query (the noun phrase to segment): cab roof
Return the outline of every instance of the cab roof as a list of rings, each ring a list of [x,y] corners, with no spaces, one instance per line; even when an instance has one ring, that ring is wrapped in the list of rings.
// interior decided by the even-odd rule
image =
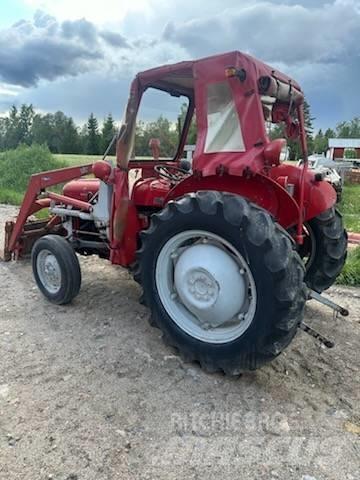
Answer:
[[[249,80],[255,82],[261,77],[266,76],[272,77],[284,83],[289,84],[301,92],[301,89],[297,82],[278,70],[247,54],[238,51],[234,51],[218,55],[211,56],[196,60],[179,62],[175,64],[161,66],[138,73],[137,78],[143,88],[150,87],[158,88],[169,92],[176,95],[189,95],[193,92],[194,88],[195,79],[204,84],[215,82],[224,77],[226,68],[230,67],[241,68],[245,69]]]

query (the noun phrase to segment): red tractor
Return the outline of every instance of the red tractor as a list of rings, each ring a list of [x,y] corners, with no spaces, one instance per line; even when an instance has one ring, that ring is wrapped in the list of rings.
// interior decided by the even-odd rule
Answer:
[[[42,293],[54,304],[67,304],[80,292],[81,274],[77,254],[96,254],[112,263],[131,269],[135,279],[143,287],[143,301],[151,311],[151,323],[162,330],[165,340],[177,349],[185,360],[198,362],[208,371],[220,370],[232,374],[258,367],[274,358],[289,345],[302,321],[306,299],[316,296],[333,284],[346,261],[347,237],[340,214],[335,210],[336,192],[322,177],[307,169],[307,149],[303,110],[303,94],[298,84],[287,76],[246,54],[232,52],[226,54],[164,66],[139,73],[133,81],[123,122],[116,138],[116,167],[106,161],[37,174],[32,177],[16,222],[6,224],[6,259],[18,258],[31,251],[34,277]],[[176,155],[170,159],[159,159],[160,142],[156,142],[156,159],[139,161],[132,158],[137,114],[143,94],[149,88],[166,92],[173,96],[186,96],[189,104]],[[287,147],[286,139],[270,140],[268,134],[270,123],[284,123],[285,137],[300,140],[304,162],[301,167],[282,163]],[[192,164],[184,162],[183,155],[189,129],[196,114],[197,141]],[[42,208],[48,208],[50,217],[37,223],[27,218]],[[65,182],[62,194],[51,192],[47,188]],[[142,173],[131,183],[132,169]]]

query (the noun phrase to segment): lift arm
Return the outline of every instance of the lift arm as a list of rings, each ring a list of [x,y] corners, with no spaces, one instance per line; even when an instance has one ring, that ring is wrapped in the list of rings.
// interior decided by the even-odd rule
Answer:
[[[19,252],[20,247],[19,241],[24,231],[24,227],[28,217],[42,206],[38,197],[47,187],[66,182],[92,173],[92,164],[87,164],[82,166],[69,167],[40,173],[31,176],[28,187],[26,192],[18,215],[15,223],[11,222],[7,222],[6,229],[4,255],[4,260],[10,260],[13,253]]]

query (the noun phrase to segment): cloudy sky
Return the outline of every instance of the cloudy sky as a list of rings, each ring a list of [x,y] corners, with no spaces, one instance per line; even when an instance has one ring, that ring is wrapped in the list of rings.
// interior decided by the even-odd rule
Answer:
[[[277,67],[300,82],[311,105],[316,127],[327,127],[360,114],[360,0],[267,0],[263,1],[247,0],[103,0],[99,1],[79,0],[0,0],[0,112],[6,111],[12,103],[32,102],[40,111],[55,111],[61,109],[81,123],[92,110],[101,120],[109,111],[120,118],[126,101],[131,78],[137,71],[164,64],[237,49],[247,52]]]

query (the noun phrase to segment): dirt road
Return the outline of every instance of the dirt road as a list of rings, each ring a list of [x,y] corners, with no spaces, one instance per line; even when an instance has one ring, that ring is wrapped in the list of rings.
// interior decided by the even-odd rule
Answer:
[[[148,311],[138,303],[140,290],[128,273],[94,257],[81,259],[83,278],[81,293],[70,307],[56,307],[46,302],[34,285],[29,261],[0,265],[0,480],[26,479],[37,480],[217,479],[351,480],[360,479],[360,290],[335,287],[329,291],[330,296],[352,310],[350,317],[333,319],[330,311],[312,302],[307,308],[306,316],[309,323],[336,341],[336,347],[330,350],[321,348],[312,338],[300,331],[291,346],[274,362],[258,371],[235,378],[205,374],[195,365],[182,363],[161,340],[160,332],[148,325]],[[14,209],[0,205],[0,225]]]

